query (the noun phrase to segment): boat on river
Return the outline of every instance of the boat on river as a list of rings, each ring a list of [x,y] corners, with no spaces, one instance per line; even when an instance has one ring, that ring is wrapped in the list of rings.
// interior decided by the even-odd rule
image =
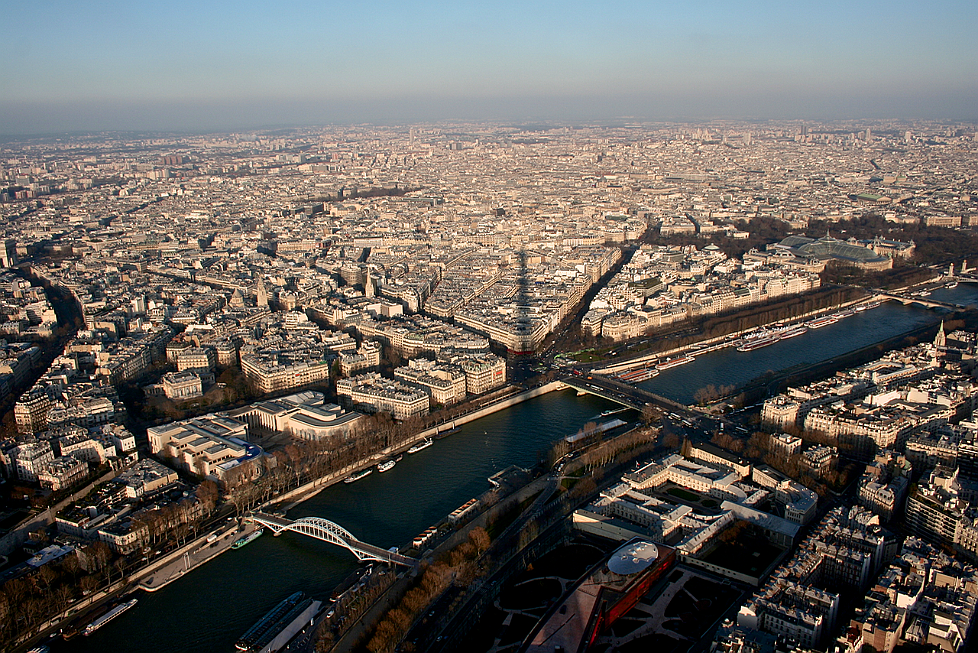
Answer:
[[[771,335],[764,338],[757,339],[746,342],[736,348],[738,352],[749,352],[764,347],[772,345],[781,340],[781,335]]]
[[[623,372],[617,375],[620,380],[631,383],[634,383],[646,381],[660,374],[660,372],[653,367],[647,367]]]
[[[103,615],[90,623],[83,629],[82,634],[86,636],[90,635],[96,631],[107,623],[133,607],[139,602],[135,598],[120,604],[111,609]]]
[[[838,318],[830,315],[812,320],[806,323],[805,326],[815,329],[823,327],[837,322]]]
[[[236,549],[240,548],[246,545],[261,536],[264,532],[264,528],[260,528],[253,532],[248,535],[238,539],[231,546],[231,548]]]
[[[691,356],[682,356],[665,360],[659,363],[656,367],[657,370],[661,371],[682,365],[693,362],[695,358]]]
[[[344,479],[344,483],[349,484],[362,479],[369,475],[374,471],[370,467],[355,473]]]
[[[407,454],[414,454],[419,452],[433,445],[433,441],[429,438],[419,443],[415,444],[407,450]]]
[[[397,462],[393,459],[389,459],[383,461],[377,465],[377,470],[382,473],[388,471],[394,467]]]
[[[302,592],[300,591],[294,593],[279,603],[268,612],[235,642],[235,649],[251,653],[269,649],[269,644],[314,602]]]
[[[780,339],[786,339],[791,338],[802,335],[808,331],[808,327],[802,325],[795,327],[786,329],[783,331],[779,332]]]

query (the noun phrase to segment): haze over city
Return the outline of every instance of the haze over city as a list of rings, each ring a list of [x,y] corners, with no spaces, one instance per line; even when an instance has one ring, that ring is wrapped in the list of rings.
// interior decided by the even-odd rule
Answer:
[[[0,48],[7,73],[0,87],[0,134],[20,134],[83,130],[218,130],[351,122],[409,122],[443,120],[644,120],[735,119],[937,118],[972,120],[978,103],[978,46],[972,32],[978,13],[974,2],[950,1],[931,3],[621,2],[604,5],[580,2],[404,3],[381,1],[358,3],[105,2],[94,5],[45,0],[6,7],[7,33]]]

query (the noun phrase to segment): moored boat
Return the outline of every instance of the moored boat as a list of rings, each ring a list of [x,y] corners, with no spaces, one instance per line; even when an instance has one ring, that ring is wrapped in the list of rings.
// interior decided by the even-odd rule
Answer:
[[[781,340],[781,336],[768,336],[770,337],[750,341],[743,344],[737,348],[737,351],[746,352],[772,345]]]
[[[433,440],[429,439],[424,440],[421,442],[414,445],[407,450],[407,453],[410,454],[418,453],[424,449],[433,445]]]
[[[318,609],[319,603],[313,601],[299,590],[279,603],[268,612],[235,642],[235,648],[240,651],[255,652],[263,650],[269,650],[269,645],[275,637],[301,616],[307,619],[307,611],[311,604],[314,609]]]
[[[86,636],[90,635],[110,621],[114,619],[137,604],[138,600],[135,598],[120,604],[111,609],[103,615],[87,625],[81,633]]]
[[[248,535],[238,539],[231,546],[231,548],[236,549],[246,545],[261,536],[264,532],[264,528],[260,528],[253,532]]]
[[[691,356],[682,356],[665,360],[659,363],[656,367],[657,370],[664,370],[681,365],[693,362],[695,358]]]
[[[791,338],[802,335],[808,331],[808,327],[804,326],[796,326],[798,327],[789,328],[784,331],[780,333],[780,339],[786,339]]]
[[[377,470],[382,473],[388,471],[394,467],[396,463],[394,459],[389,459],[383,461],[377,465]]]
[[[805,324],[808,328],[820,328],[828,325],[833,324],[839,320],[833,316],[826,316],[824,317],[818,318],[810,321]]]
[[[617,375],[620,380],[632,383],[640,382],[648,380],[658,375],[659,371],[652,367],[647,367],[623,372]]]
[[[355,473],[344,479],[344,483],[352,483],[361,479],[369,475],[373,472],[373,469],[368,468]]]

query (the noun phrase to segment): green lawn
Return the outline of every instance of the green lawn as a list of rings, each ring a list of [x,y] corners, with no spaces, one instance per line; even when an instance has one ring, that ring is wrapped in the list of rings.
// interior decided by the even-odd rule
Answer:
[[[681,488],[671,488],[666,492],[671,495],[688,501],[699,502],[701,499],[700,495],[688,491]]]

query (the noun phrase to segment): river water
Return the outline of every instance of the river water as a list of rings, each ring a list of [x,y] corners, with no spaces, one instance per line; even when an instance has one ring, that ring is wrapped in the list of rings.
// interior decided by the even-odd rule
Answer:
[[[555,439],[577,432],[583,424],[616,405],[602,399],[568,390],[545,395],[460,427],[458,432],[415,455],[406,456],[389,473],[375,473],[355,483],[334,485],[292,510],[289,517],[320,516],[340,524],[362,540],[385,548],[405,543],[463,503],[490,488],[486,478],[509,465],[532,466]],[[325,599],[342,579],[357,567],[356,559],[346,550],[294,533],[275,538],[267,534],[243,548],[226,552],[154,594],[139,592],[139,604],[91,636],[53,645],[51,650],[81,653],[111,651],[197,652],[234,651],[233,642],[272,606],[296,590],[303,590],[316,598]],[[696,390],[709,384],[720,385],[742,384],[768,372],[822,361],[938,321],[940,314],[917,306],[905,307],[892,302],[776,345],[745,353],[727,349],[700,356],[695,362],[666,371],[642,386],[678,401],[690,403]],[[978,284],[962,284],[957,289],[935,291],[932,298],[964,304],[978,303]]]

